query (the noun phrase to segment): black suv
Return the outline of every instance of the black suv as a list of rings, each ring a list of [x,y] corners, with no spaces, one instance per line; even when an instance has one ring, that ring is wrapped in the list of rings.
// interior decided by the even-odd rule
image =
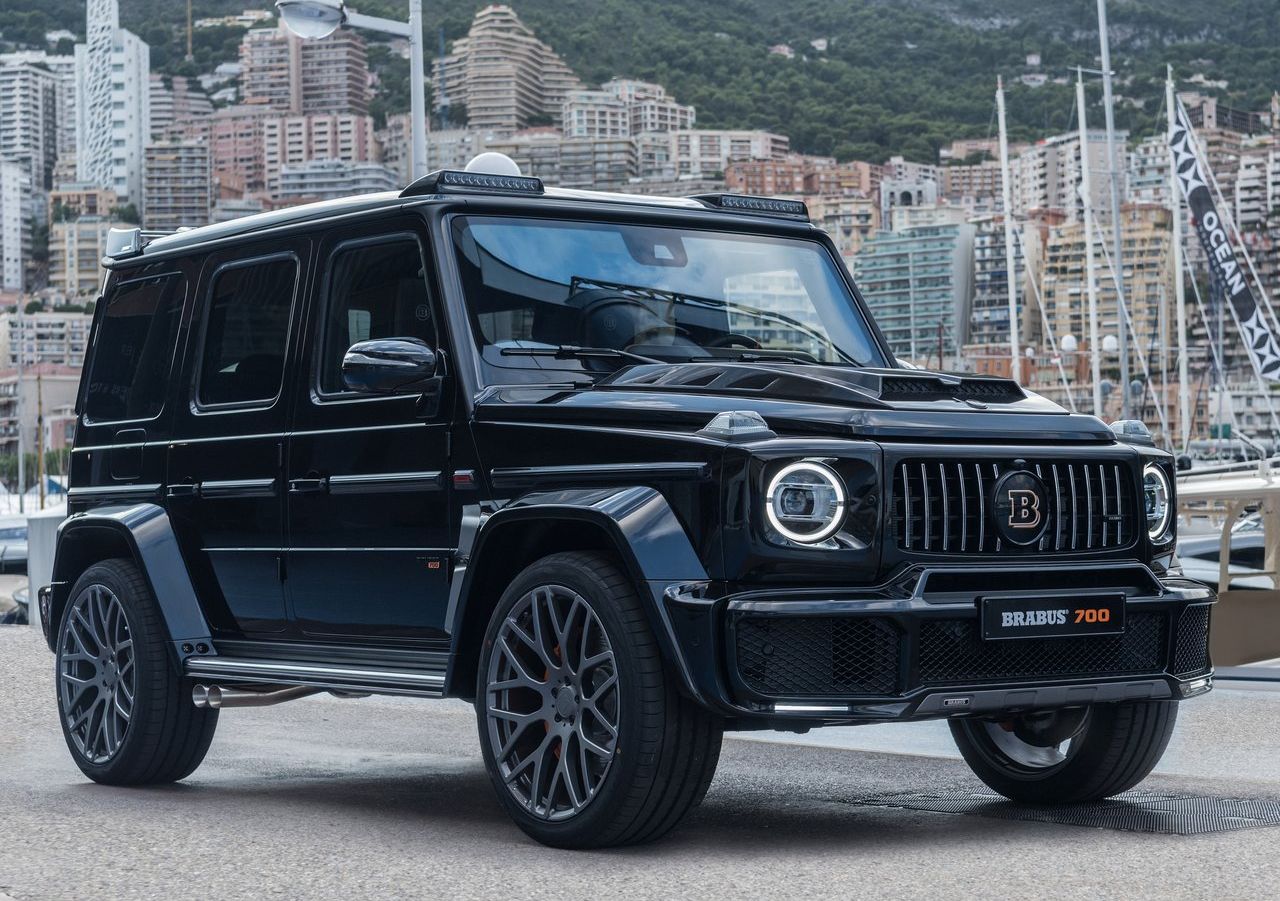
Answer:
[[[1151,771],[1169,740],[1178,700],[1210,689],[1209,592],[1176,569],[1173,461],[1144,438],[1065,411],[1006,380],[917,371],[894,360],[834,248],[799,203],[731,195],[663,199],[545,189],[538,179],[444,170],[393,193],[292,208],[167,236],[115,232],[80,394],[68,517],[59,535],[53,583],[39,592],[66,741],[81,770],[99,783],[140,784],[183,779],[202,762],[222,707],[263,706],[318,692],[472,699],[485,761],[502,804],[525,832],[553,846],[582,847],[644,842],[666,833],[701,800],[715,771],[723,732],[946,718],[965,759],[988,785],[1015,800],[1043,803],[1095,800],[1128,789]]]

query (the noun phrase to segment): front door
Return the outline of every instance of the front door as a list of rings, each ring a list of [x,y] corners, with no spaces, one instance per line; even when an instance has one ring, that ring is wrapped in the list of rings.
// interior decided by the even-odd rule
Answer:
[[[281,577],[283,564],[283,468],[287,399],[284,388],[295,321],[295,297],[300,296],[309,242],[298,239],[272,242],[213,256],[205,264],[183,372],[182,402],[175,411],[174,440],[170,447],[167,471],[168,506],[188,567],[195,577],[214,629],[246,635],[281,632],[287,623]]]
[[[287,594],[297,626],[307,636],[356,639],[442,637],[451,555],[448,466],[450,394],[442,390],[444,401],[425,404],[419,396],[371,396],[347,391],[340,372],[343,356],[353,343],[371,338],[419,338],[436,350],[438,336],[425,233],[415,220],[332,232],[323,242],[318,257],[323,268],[308,311],[302,358],[295,385],[295,417],[287,451]]]

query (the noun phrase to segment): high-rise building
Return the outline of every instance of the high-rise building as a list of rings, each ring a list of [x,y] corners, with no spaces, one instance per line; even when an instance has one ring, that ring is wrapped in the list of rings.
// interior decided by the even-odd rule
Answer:
[[[195,81],[182,76],[167,76],[152,72],[149,85],[150,92],[151,122],[150,140],[158,142],[176,138],[207,138],[210,130],[210,118],[213,112],[212,102]]]
[[[874,198],[855,194],[826,194],[804,197],[812,221],[830,235],[838,250],[844,258],[850,259],[857,255],[869,239],[876,233],[880,225],[878,205]]]
[[[377,156],[372,116],[357,114],[271,116],[263,119],[263,172],[266,189],[273,196],[279,188],[279,176],[283,167],[315,160],[336,160],[346,162],[360,162],[374,160]]]
[[[1127,195],[1129,200],[1137,202],[1169,204],[1169,181],[1170,151],[1167,135],[1157,134],[1146,137],[1138,142],[1128,154]]]
[[[370,96],[367,54],[364,40],[354,28],[340,28],[328,37],[318,40],[301,40],[282,23],[274,27],[247,30],[240,46],[241,99],[244,104],[265,106],[278,111],[296,114],[367,114]]]
[[[315,160],[286,166],[281,169],[276,199],[284,206],[319,200],[339,198],[361,194],[397,190],[401,185],[395,172],[375,162],[345,162],[334,160]]]
[[[56,155],[74,155],[76,143],[76,63],[74,54],[59,55],[40,50],[23,50],[0,55],[0,67],[16,64],[30,64],[47,71],[55,77],[57,86],[54,107],[56,111],[55,134]]]
[[[985,205],[998,210],[1002,208],[1002,176],[999,162],[987,160],[978,163],[949,165],[940,167],[940,195],[950,202],[962,205],[970,204],[976,206]]]
[[[21,162],[0,159],[0,291],[21,293],[25,288],[26,282],[25,275],[26,261],[30,259],[31,243],[31,234],[29,210],[29,197],[31,193],[31,180],[28,166]]]
[[[939,224],[919,226],[898,231],[880,231],[865,244],[855,259],[855,271],[859,287],[895,355],[921,364],[934,357],[933,365],[953,365],[968,337],[973,276],[973,248],[975,227],[968,223],[947,221],[942,215]],[[940,351],[944,360],[935,359]]]
[[[7,337],[8,354],[0,363],[5,368],[18,365],[20,357],[23,365],[46,364],[79,367],[83,365],[93,315],[80,312],[39,312],[41,313],[5,314],[0,322]]]
[[[60,95],[61,78],[39,62],[17,57],[0,59],[0,157],[26,165],[33,189],[42,192],[49,189],[58,153],[58,99]]]
[[[693,106],[678,103],[675,99],[668,96],[664,87],[659,84],[624,78],[614,78],[602,85],[601,90],[625,104],[628,112],[630,134],[635,135],[651,132],[665,132],[693,128],[696,121],[696,112]]]
[[[142,192],[144,148],[150,134],[149,48],[140,38],[119,26],[117,0],[89,0],[87,14],[87,41],[76,45],[76,154],[79,180],[112,188],[123,203],[140,202]]]
[[[184,227],[197,227],[208,224],[212,202],[212,180],[209,147],[203,140],[174,140],[148,145],[146,149],[146,175],[144,185],[143,221],[148,229],[171,232]]]
[[[1008,271],[1006,261],[1004,215],[990,215],[975,221],[974,254],[974,287],[969,334],[969,345],[996,346],[998,356],[1003,357],[1003,375],[1008,375],[1009,314]],[[1043,265],[1044,247],[1051,227],[1062,224],[1064,214],[1053,212],[1040,214],[1015,223],[1015,276],[1020,314],[1018,324],[1020,341],[1023,346],[1041,346],[1050,339],[1044,333],[1040,311],[1038,279]],[[1054,334],[1055,347],[1060,336]]]
[[[632,134],[630,110],[627,103],[617,96],[604,90],[584,90],[569,92],[562,109],[563,132],[569,137],[607,138],[614,137],[628,137]]]
[[[733,162],[754,160],[785,159],[789,151],[789,139],[785,136],[760,130],[741,130],[683,129],[669,132],[671,166],[677,176],[722,176]]]
[[[49,244],[49,287],[55,292],[68,297],[95,294],[102,283],[101,259],[105,256],[107,235],[113,223],[107,216],[83,216],[77,219],[51,224]]]
[[[1043,139],[1018,157],[1013,178],[1015,214],[1021,216],[1033,210],[1063,210],[1069,222],[1082,221],[1083,202],[1079,194],[1082,173],[1080,148],[1078,132],[1070,132]],[[1126,169],[1125,151],[1127,131],[1116,132],[1114,167],[1108,165],[1106,131],[1090,129],[1087,136],[1088,164],[1091,177],[1091,205],[1097,220],[1109,219],[1111,214],[1109,173],[1113,167],[1123,175]]]
[[[210,140],[212,169],[215,181],[237,184],[241,194],[262,192],[265,187],[264,158],[264,140],[265,122],[274,115],[269,106],[244,104],[217,109],[212,118]]]
[[[463,109],[469,128],[485,131],[513,132],[529,126],[560,125],[564,103],[571,92],[581,90],[583,85],[566,63],[547,45],[538,39],[509,6],[495,4],[479,9],[466,36],[454,42],[452,52],[434,63],[434,108],[439,111]]]
[[[1125,298],[1132,327],[1132,339],[1145,357],[1171,346],[1174,295],[1170,259],[1171,232],[1169,211],[1160,205],[1129,203],[1122,206],[1122,228],[1125,242],[1124,277]],[[1082,347],[1087,344],[1090,331],[1085,270],[1086,263],[1083,224],[1069,222],[1048,232],[1041,283],[1045,316],[1058,340],[1067,335],[1074,336]],[[1095,232],[1099,336],[1117,335],[1120,315],[1114,281],[1107,274],[1102,248],[1111,249],[1111,224],[1105,223]],[[1135,371],[1139,369],[1136,359],[1132,364]]]

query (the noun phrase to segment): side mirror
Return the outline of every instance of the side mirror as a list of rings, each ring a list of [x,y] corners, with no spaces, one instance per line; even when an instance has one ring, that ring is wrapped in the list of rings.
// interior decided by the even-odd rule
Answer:
[[[382,395],[422,393],[437,371],[437,353],[418,338],[388,338],[363,341],[352,345],[344,356],[341,369],[344,382],[348,389],[361,393]]]
[[[1176,457],[1176,470],[1180,472],[1190,471],[1193,466],[1192,458],[1186,454],[1181,454]]]

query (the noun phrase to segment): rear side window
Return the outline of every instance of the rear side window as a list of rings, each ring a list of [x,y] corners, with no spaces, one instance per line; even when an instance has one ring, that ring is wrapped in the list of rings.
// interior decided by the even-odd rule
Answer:
[[[407,235],[340,249],[332,261],[319,371],[319,387],[322,394],[344,393],[346,389],[341,376],[341,363],[348,348],[360,341],[384,338],[419,338],[435,350],[436,340],[422,254],[417,240]]]
[[[86,420],[102,422],[138,420],[156,417],[163,406],[187,282],[180,273],[172,273],[121,283],[105,301],[106,307],[99,322],[85,402]]]
[[[226,267],[215,275],[210,295],[196,399],[201,406],[271,402],[278,396],[282,382],[290,313],[297,281],[298,263],[293,256],[282,256]]]

